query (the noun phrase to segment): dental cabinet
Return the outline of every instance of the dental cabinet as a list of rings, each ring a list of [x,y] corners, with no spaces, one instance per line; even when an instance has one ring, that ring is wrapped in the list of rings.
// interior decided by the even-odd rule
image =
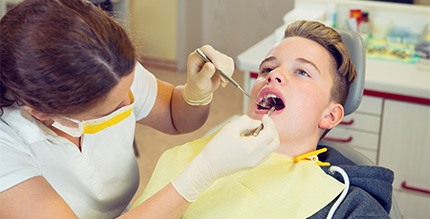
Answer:
[[[367,58],[366,63],[365,88],[361,104],[354,113],[345,117],[340,125],[330,131],[324,141],[330,141],[334,144],[351,147],[367,156],[376,164],[393,170],[395,174],[394,186],[394,195],[404,218],[430,218],[430,66],[430,60],[423,60],[415,64],[386,60]],[[237,56],[237,67],[244,71],[244,88],[249,91],[258,74],[260,64],[271,47],[283,37],[276,31]],[[404,18],[410,15],[400,14],[406,12],[425,17],[425,22],[430,23],[430,7],[403,5],[399,7],[395,4],[363,2],[364,7],[370,5],[373,14],[378,14],[379,10],[398,9],[393,12]],[[349,2],[359,5],[363,1],[334,1],[328,1],[338,3],[338,8],[348,7]],[[243,104],[244,114],[247,110],[248,99],[244,97]],[[305,0],[295,5],[296,9],[303,2],[310,2],[314,3],[317,1]],[[305,16],[300,19],[318,20],[319,17],[309,18]],[[412,17],[411,25],[417,24]],[[286,23],[281,29],[285,29]]]

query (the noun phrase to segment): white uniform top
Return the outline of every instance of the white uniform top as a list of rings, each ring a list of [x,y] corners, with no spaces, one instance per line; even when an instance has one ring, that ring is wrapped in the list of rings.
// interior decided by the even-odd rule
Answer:
[[[116,125],[94,134],[82,135],[82,151],[69,141],[57,135],[27,114],[22,112],[17,106],[3,108],[4,113],[0,118],[0,192],[5,190],[35,176],[43,176],[72,209],[79,218],[113,218],[121,214],[127,206],[137,190],[139,182],[139,173],[132,146],[133,142],[136,122],[149,114],[155,102],[157,91],[157,79],[137,62],[134,81],[131,88],[135,98],[133,113],[127,118]]]

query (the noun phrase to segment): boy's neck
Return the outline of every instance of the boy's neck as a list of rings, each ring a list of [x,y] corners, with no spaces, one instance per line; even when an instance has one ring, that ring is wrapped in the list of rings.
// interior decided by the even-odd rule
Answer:
[[[281,139],[280,145],[276,151],[275,152],[282,154],[283,154],[294,157],[310,152],[316,150],[318,143],[318,141],[308,142],[301,142],[289,143],[283,142]]]

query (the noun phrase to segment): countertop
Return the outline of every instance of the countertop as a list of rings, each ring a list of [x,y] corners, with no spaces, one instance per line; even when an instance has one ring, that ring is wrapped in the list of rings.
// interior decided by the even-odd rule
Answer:
[[[405,96],[430,100],[430,71],[427,65],[427,70],[419,69],[417,64],[410,64],[391,61],[368,59],[366,61],[365,90],[369,90],[379,92]],[[265,38],[261,41],[246,50],[237,56],[237,67],[246,72],[258,72],[259,65],[264,58],[271,47],[276,44],[275,35],[273,34]]]

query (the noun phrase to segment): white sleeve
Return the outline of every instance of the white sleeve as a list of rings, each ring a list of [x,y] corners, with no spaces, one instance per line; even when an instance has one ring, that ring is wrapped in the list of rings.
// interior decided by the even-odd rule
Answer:
[[[137,61],[135,69],[135,74],[133,83],[131,87],[135,100],[134,108],[133,111],[135,115],[137,121],[142,119],[146,117],[151,111],[153,107],[156,100],[157,94],[157,80],[153,74],[146,69]]]
[[[23,142],[17,140],[19,137],[3,123],[0,120],[0,193],[24,181],[33,177],[41,175],[41,172],[38,167],[37,163],[30,154],[25,148],[26,148]]]

